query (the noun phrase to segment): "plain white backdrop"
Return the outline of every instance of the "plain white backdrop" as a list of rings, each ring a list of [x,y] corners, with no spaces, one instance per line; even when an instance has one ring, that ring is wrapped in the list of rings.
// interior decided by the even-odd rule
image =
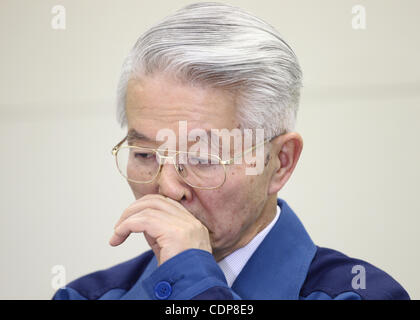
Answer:
[[[123,59],[140,34],[167,15],[192,1],[37,0],[1,0],[0,5],[0,131],[1,151],[0,299],[50,299],[54,293],[52,268],[56,265],[64,265],[67,282],[93,271],[106,268],[136,256],[149,248],[142,235],[133,235],[121,246],[114,248],[107,245],[115,223],[123,210],[135,200],[127,184],[118,173],[110,150],[126,133],[117,126],[115,114],[115,95],[117,80]],[[304,85],[296,130],[303,136],[304,148],[295,172],[279,196],[286,200],[302,221],[315,243],[367,261],[386,271],[404,286],[412,298],[420,299],[419,203],[420,155],[418,139],[420,131],[420,86],[418,1],[283,0],[263,1],[226,1],[244,8],[276,27],[297,54],[303,69]],[[58,4],[66,8],[66,30],[51,29],[52,7]],[[366,30],[352,30],[352,6],[362,4],[366,10]]]

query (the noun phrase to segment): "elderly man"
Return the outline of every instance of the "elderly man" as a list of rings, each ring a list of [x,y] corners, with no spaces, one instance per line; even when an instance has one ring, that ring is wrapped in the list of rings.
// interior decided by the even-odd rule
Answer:
[[[72,282],[55,294],[53,299],[409,299],[407,292],[389,275],[368,263],[314,244],[295,214],[285,201],[276,197],[290,177],[300,156],[303,144],[301,136],[293,131],[297,114],[302,73],[294,52],[280,37],[275,29],[263,21],[238,8],[216,3],[197,3],[183,8],[150,29],[138,39],[124,64],[118,90],[118,115],[122,126],[127,126],[127,135],[113,149],[118,169],[127,180],[137,200],[126,209],[116,224],[110,245],[119,246],[132,233],[143,233],[151,249],[137,257],[108,269],[89,274]],[[229,142],[233,132],[244,133],[251,128],[251,148],[244,147],[246,136],[237,134],[232,145],[215,143],[227,132]],[[169,133],[176,138],[167,148],[161,145]],[[201,133],[197,139],[189,139],[194,130]],[[258,163],[258,173],[246,171]],[[199,151],[192,144],[202,141]],[[257,129],[263,130],[263,138],[257,136]],[[255,152],[258,157],[246,161]]]

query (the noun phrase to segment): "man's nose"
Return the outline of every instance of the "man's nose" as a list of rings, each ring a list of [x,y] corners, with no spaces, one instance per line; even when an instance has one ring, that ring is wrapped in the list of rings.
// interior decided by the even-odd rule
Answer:
[[[176,171],[175,167],[172,160],[162,159],[163,161],[162,167],[158,178],[157,179],[157,183],[159,187],[159,194],[163,195],[172,199],[179,202],[184,199],[185,200],[190,201],[192,197],[191,187],[185,183],[185,182],[179,175]]]

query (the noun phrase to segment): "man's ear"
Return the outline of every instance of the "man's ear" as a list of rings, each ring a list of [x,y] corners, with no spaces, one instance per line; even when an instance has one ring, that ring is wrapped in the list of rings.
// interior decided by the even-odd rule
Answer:
[[[297,132],[290,132],[273,139],[271,143],[272,147],[271,151],[273,159],[272,169],[272,173],[268,190],[268,195],[277,194],[287,182],[295,168],[303,148],[303,139]]]

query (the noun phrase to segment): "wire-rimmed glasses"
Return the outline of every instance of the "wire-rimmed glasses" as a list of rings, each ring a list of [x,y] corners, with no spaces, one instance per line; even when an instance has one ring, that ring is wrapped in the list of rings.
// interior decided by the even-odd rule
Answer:
[[[201,189],[214,189],[218,188],[224,184],[226,180],[226,166],[231,164],[240,156],[245,155],[260,146],[272,140],[273,139],[267,139],[253,146],[228,160],[222,160],[218,155],[205,153],[197,151],[174,151],[158,149],[132,145],[122,145],[128,139],[125,137],[111,151],[115,157],[117,167],[122,176],[129,181],[134,183],[145,184],[153,182],[159,174],[166,159],[171,159],[178,174],[190,187]]]

